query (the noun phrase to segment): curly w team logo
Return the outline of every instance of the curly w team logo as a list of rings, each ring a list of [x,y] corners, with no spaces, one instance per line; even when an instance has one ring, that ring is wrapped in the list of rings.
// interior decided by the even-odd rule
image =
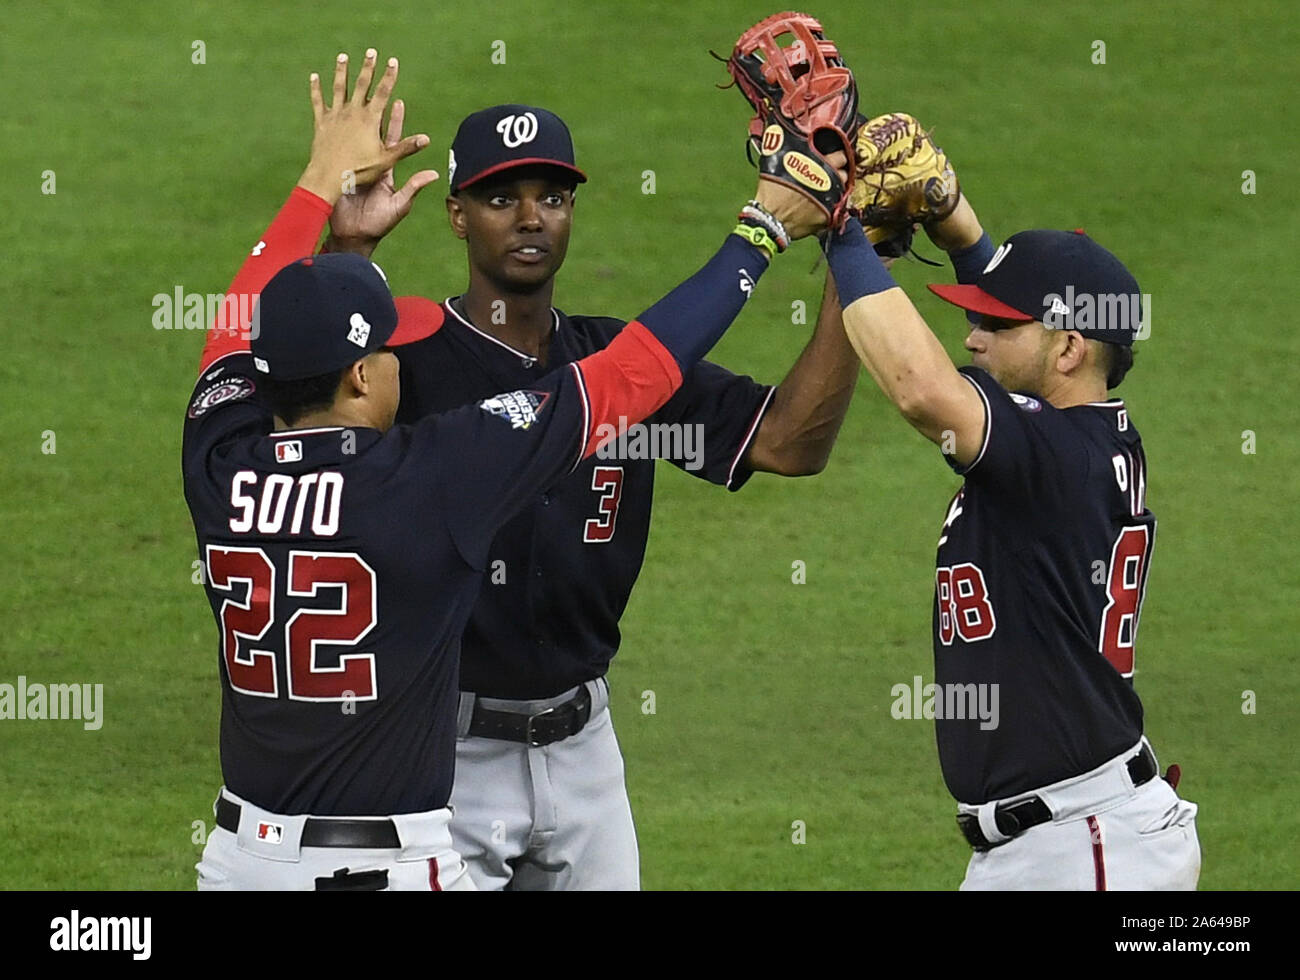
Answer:
[[[494,396],[479,403],[480,408],[490,414],[509,420],[512,428],[526,430],[536,421],[542,408],[550,396],[548,392],[530,391],[521,390]]]
[[[538,121],[536,115],[530,111],[519,115],[507,115],[498,122],[495,128],[500,135],[505,146],[513,148],[532,141],[536,137],[538,130]]]
[[[247,398],[254,392],[255,387],[252,381],[242,376],[233,376],[225,380],[217,382],[203,389],[193,400],[188,411],[189,418],[196,419],[215,406],[229,401]]]

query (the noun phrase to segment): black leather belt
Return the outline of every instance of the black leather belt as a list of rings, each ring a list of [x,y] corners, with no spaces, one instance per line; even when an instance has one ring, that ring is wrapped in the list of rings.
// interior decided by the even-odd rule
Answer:
[[[1034,796],[1017,802],[1000,804],[995,809],[995,821],[998,829],[1009,838],[994,844],[990,843],[982,831],[976,814],[962,813],[957,816],[958,827],[975,851],[985,851],[1004,843],[1027,830],[1052,819],[1050,808],[1041,798]],[[1156,776],[1158,771],[1157,763],[1151,748],[1144,743],[1141,751],[1127,761],[1126,766],[1134,786],[1141,786]]]
[[[576,734],[582,729],[590,718],[592,699],[588,687],[583,683],[569,701],[530,715],[486,708],[480,699],[476,698],[467,735],[520,742],[533,746],[544,746]]]
[[[371,849],[400,848],[401,844],[396,827],[390,819],[315,818],[306,819],[300,842],[303,847],[321,847]],[[222,795],[218,799],[216,807],[216,821],[218,826],[233,833],[238,833],[241,806]]]

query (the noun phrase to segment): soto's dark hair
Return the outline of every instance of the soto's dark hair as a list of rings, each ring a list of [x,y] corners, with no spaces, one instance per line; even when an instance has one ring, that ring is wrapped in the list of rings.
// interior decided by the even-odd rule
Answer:
[[[266,378],[260,382],[276,415],[289,425],[293,425],[301,418],[310,412],[325,409],[331,406],[347,368],[303,379],[289,381]]]

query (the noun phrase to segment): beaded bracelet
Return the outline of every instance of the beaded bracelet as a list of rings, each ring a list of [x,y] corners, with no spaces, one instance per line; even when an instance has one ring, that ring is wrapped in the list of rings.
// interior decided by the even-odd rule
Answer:
[[[790,238],[782,222],[755,200],[750,200],[742,210],[740,215],[742,219],[751,218],[763,224],[771,233],[783,250],[790,244]]]

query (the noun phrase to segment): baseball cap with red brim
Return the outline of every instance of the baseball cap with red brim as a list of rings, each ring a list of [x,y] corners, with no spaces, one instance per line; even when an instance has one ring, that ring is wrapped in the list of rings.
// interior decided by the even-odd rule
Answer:
[[[441,310],[437,315],[403,316],[401,323],[383,271],[368,259],[352,253],[326,253],[300,259],[279,270],[263,288],[255,308],[250,347],[256,371],[273,379],[289,381],[307,378],[342,369],[376,351],[409,343],[435,332],[441,324]]]
[[[504,170],[530,165],[552,166],[566,172],[577,183],[586,182],[587,176],[576,165],[572,138],[566,125],[557,115],[542,108],[518,104],[503,104],[476,112],[465,118],[458,129],[449,154],[448,181],[451,194]]]
[[[1138,283],[1120,260],[1081,231],[1031,230],[1013,235],[997,249],[975,284],[931,284],[927,287],[941,298],[970,312],[1015,322],[1039,321],[1054,329],[1076,330],[1087,338],[1131,346],[1139,330],[1142,304]]]

